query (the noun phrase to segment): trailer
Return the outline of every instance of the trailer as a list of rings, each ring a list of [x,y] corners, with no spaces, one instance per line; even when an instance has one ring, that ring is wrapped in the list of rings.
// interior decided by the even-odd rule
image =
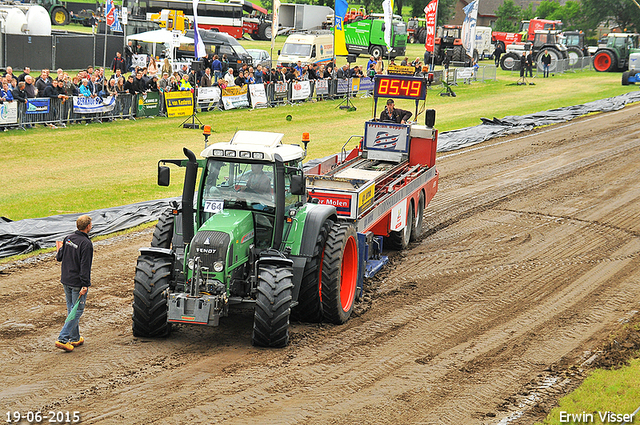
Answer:
[[[437,191],[439,174],[435,166],[438,131],[433,126],[436,112],[430,109],[424,125],[413,123],[401,124],[372,120],[365,122],[364,136],[358,136],[356,146],[349,150],[344,145],[342,152],[304,168],[302,164],[309,138],[308,132],[303,137],[304,147],[282,144],[283,134],[262,132],[238,131],[231,141],[206,145],[200,160],[185,147],[186,159],[160,160],[158,164],[158,185],[169,185],[170,164],[186,167],[181,204],[173,203],[161,217],[156,227],[151,246],[140,250],[134,282],[133,331],[135,336],[153,337],[169,335],[173,324],[220,326],[235,310],[254,309],[252,343],[257,346],[282,347],[288,345],[290,317],[303,321],[342,324],[349,319],[356,300],[363,296],[363,280],[378,273],[389,260],[382,249],[403,249],[422,236],[422,219],[424,210]],[[418,102],[425,99],[427,80],[420,78],[379,74],[375,80],[374,117],[379,97],[412,99]]]

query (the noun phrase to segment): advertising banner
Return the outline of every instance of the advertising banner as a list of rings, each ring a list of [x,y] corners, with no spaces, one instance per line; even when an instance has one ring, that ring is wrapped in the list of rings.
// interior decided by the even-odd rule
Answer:
[[[466,56],[473,57],[473,51],[475,47],[475,42],[478,8],[478,0],[475,0],[464,7],[465,17],[462,28],[462,41],[468,55]]]
[[[115,96],[110,96],[106,98],[95,97],[73,96],[73,112],[77,114],[81,114],[100,113],[112,111],[115,106]]]
[[[193,112],[193,94],[189,91],[175,91],[165,93],[165,101],[167,109],[167,116],[169,117],[190,116]]]
[[[18,113],[17,102],[5,102],[0,105],[0,125],[17,124],[18,120]]]
[[[49,113],[50,109],[50,98],[28,98],[26,101],[26,114],[45,114]]]
[[[218,87],[199,87],[197,91],[197,103],[204,103],[211,102],[216,103],[220,101],[221,95],[221,89]]]
[[[370,78],[361,78],[360,80],[360,84],[359,91],[373,91],[374,89],[374,80]]]
[[[425,46],[426,50],[433,53],[435,44],[436,27],[437,17],[438,0],[433,0],[424,8],[426,23],[426,28],[427,34],[425,42]]]
[[[267,107],[267,98],[264,84],[249,84],[249,90],[251,101],[251,106],[254,108],[262,106]]]
[[[311,87],[309,81],[302,81],[298,82],[292,82],[292,94],[291,96],[292,100],[301,100],[309,98],[311,94]]]
[[[224,109],[227,110],[236,108],[249,107],[248,94],[248,87],[249,86],[245,85],[241,87],[236,86],[228,87],[222,90],[222,98]]]
[[[329,93],[329,87],[328,80],[316,80],[315,85],[316,95],[328,95]]]
[[[338,79],[337,82],[337,87],[336,92],[339,93],[345,93],[349,90],[350,80],[348,79]]]
[[[137,109],[136,116],[157,116],[160,111],[160,94],[157,92],[148,92],[145,94],[137,94]]]

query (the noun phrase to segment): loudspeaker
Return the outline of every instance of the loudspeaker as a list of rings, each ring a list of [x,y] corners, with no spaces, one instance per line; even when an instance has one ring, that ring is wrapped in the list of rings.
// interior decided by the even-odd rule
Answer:
[[[425,112],[425,125],[430,128],[432,128],[433,127],[435,123],[436,113],[435,109],[427,109]]]
[[[191,69],[196,71],[197,72],[203,71],[204,69],[204,65],[203,61],[197,61],[193,60],[191,65]]]
[[[352,63],[356,62],[357,58],[357,55],[353,54],[349,54],[346,59],[348,63]]]

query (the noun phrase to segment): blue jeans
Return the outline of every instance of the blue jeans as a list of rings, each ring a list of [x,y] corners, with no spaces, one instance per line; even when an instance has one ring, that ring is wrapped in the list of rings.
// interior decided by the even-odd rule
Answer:
[[[82,296],[74,319],[64,324],[64,325],[57,340],[64,343],[71,342],[75,342],[80,339],[79,324],[79,320],[85,308],[86,294]],[[67,315],[70,313],[78,299],[81,288],[68,286],[63,284],[64,290],[65,290],[67,310]]]
[[[214,83],[217,83],[219,79],[223,78],[222,77],[222,71],[216,70],[214,72]]]

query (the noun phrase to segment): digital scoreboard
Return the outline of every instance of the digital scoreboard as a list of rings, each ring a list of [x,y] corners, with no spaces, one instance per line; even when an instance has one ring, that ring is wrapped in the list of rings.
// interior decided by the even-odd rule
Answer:
[[[375,79],[374,98],[381,97],[403,99],[420,100],[424,100],[426,96],[426,79],[417,77],[397,75],[376,75]]]

